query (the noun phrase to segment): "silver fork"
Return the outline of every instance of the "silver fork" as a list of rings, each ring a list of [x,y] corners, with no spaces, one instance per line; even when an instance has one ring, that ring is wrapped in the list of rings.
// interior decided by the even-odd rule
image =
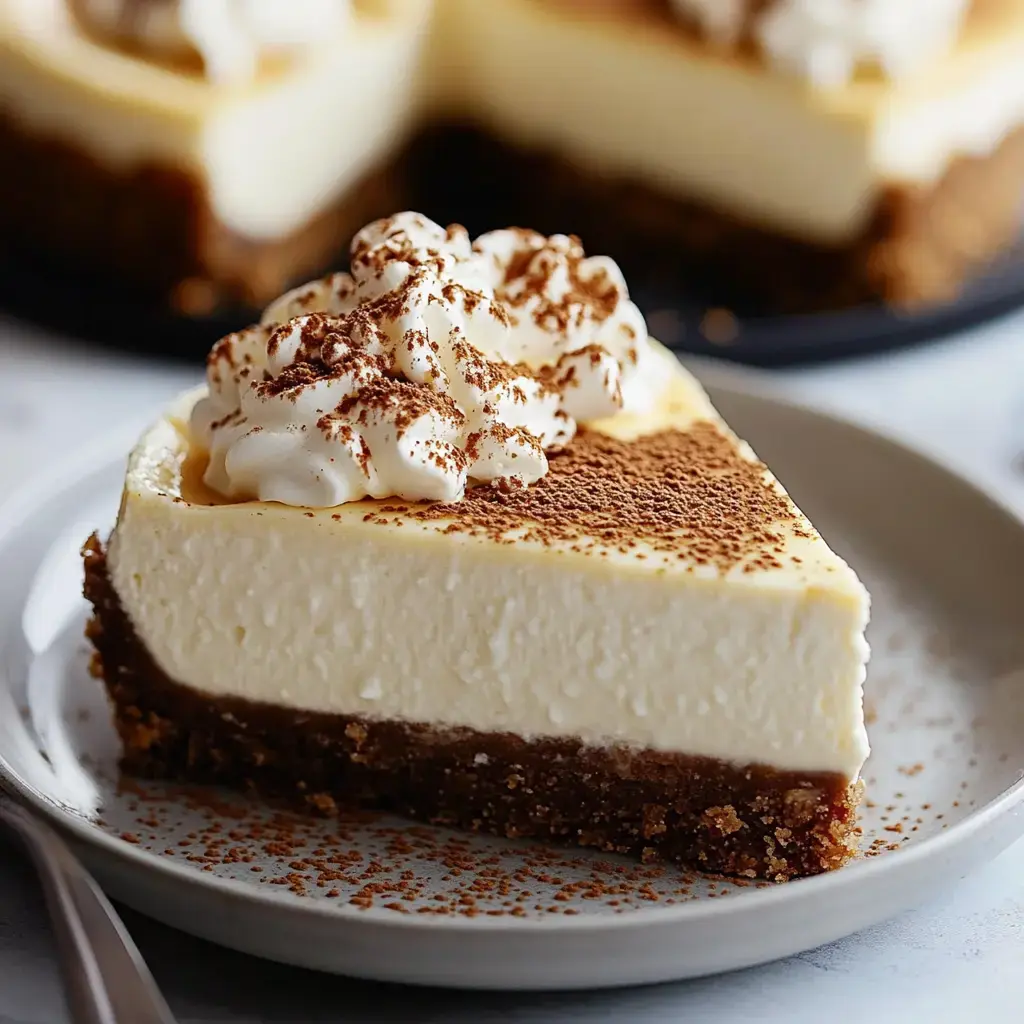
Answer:
[[[39,874],[58,946],[68,1005],[74,1024],[174,1024],[174,1019],[134,943],[109,901],[56,832],[0,791],[0,820],[16,832],[26,846]]]

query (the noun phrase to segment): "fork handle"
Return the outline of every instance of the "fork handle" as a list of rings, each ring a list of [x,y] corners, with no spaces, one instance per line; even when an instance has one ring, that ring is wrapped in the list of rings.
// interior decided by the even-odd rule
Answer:
[[[69,1012],[75,1024],[174,1024],[174,1019],[131,937],[103,893],[56,833],[19,806],[3,799],[0,803],[0,818],[18,833],[27,848],[39,874],[59,950]]]

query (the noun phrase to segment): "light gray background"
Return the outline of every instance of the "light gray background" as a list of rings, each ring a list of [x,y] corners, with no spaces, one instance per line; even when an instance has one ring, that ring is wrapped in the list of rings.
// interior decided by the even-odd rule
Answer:
[[[358,983],[277,966],[214,948],[126,912],[126,921],[183,1024],[214,1022],[293,1024],[335,1021],[481,1022],[757,1021],[761,1024],[818,1024],[835,1016],[857,1022],[1020,1022],[1024,1005],[1024,844],[1017,845],[936,903],[840,943],[766,967],[704,981],[593,995],[478,995],[402,989]],[[710,378],[750,377],[770,388],[883,429],[954,466],[1024,514],[1024,314],[932,347],[820,368],[756,373],[700,364],[694,368]],[[0,499],[53,457],[67,455],[92,436],[123,428],[126,441],[166,398],[197,379],[197,373],[86,349],[0,320]],[[33,875],[15,847],[0,838],[0,1024],[48,1024],[65,1020],[52,945]]]

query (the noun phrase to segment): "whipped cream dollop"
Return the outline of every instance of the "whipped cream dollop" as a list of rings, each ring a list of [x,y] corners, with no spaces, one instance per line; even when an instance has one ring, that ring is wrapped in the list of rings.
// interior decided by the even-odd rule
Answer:
[[[749,0],[671,0],[681,15],[697,23],[708,38],[720,44],[733,45],[746,35],[755,40],[772,66],[806,79],[825,89],[847,83],[861,67],[875,66],[892,80],[908,75],[954,46],[971,0],[774,0],[763,6],[751,5]]]
[[[268,306],[259,324],[219,340],[208,360],[209,393],[192,412],[192,432],[210,451],[205,483],[232,500],[258,499],[312,507],[330,507],[367,497],[457,501],[470,483],[515,487],[531,484],[548,472],[547,452],[566,445],[580,422],[647,408],[655,399],[661,382],[645,324],[614,261],[586,255],[577,239],[513,229],[481,235],[473,244],[461,226],[443,228],[417,213],[405,213],[369,225],[353,239],[350,270],[293,289]]]
[[[139,48],[158,55],[175,56],[194,50],[202,58],[208,79],[220,82],[235,82],[253,78],[262,56],[288,54],[323,44],[343,31],[351,15],[350,0],[69,0],[81,21],[102,36],[131,40]]]
[[[971,0],[780,0],[762,16],[755,31],[762,46],[777,66],[806,78],[817,85],[828,87],[847,83],[860,65],[877,65],[889,78],[899,78],[911,73],[954,45]]]

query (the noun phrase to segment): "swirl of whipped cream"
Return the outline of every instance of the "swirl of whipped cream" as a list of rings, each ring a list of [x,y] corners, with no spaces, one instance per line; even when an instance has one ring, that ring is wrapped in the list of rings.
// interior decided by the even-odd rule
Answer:
[[[285,293],[267,307],[260,321],[265,325],[275,325],[307,312],[350,313],[363,302],[381,297],[412,272],[418,272],[418,281],[431,271],[440,280],[476,292],[487,293],[489,285],[479,260],[475,258],[468,232],[458,224],[446,229],[417,213],[404,212],[369,224],[354,236],[350,249],[351,272],[338,272],[300,286]],[[489,325],[491,340],[496,342],[502,333],[494,327],[494,319],[487,310],[481,309],[474,330],[486,333]]]
[[[752,37],[772,65],[825,88],[843,85],[864,65],[874,65],[892,79],[907,75],[954,45],[971,0],[773,0],[761,6],[746,0],[671,0],[680,16],[692,20],[712,42],[731,47],[747,36]]]
[[[905,76],[954,45],[971,0],[777,0],[761,17],[755,30],[759,42],[775,64],[824,88],[846,83],[862,64],[876,64],[890,79]]]
[[[237,82],[253,78],[261,56],[293,52],[317,46],[341,33],[350,20],[350,0],[69,0],[84,23],[102,36],[131,40],[134,44],[154,54],[175,57],[194,50],[202,59],[208,79],[219,82]]]
[[[545,236],[529,230],[509,229],[485,233],[474,242],[474,249],[483,259],[493,294],[507,309],[513,328],[509,339],[514,347],[504,355],[540,370],[562,393],[564,410],[576,420],[586,421],[614,415],[628,404],[635,408],[638,397],[630,386],[640,375],[642,355],[648,353],[646,324],[636,305],[629,300],[627,285],[616,263],[605,256],[586,257],[579,239],[563,235]]]
[[[650,353],[645,325],[614,262],[585,256],[576,239],[512,230],[483,236],[473,245],[462,227],[443,228],[420,215],[408,212],[367,226],[353,240],[350,270],[293,289],[267,307],[260,324],[220,340],[208,359],[209,394],[193,410],[192,430],[210,451],[205,483],[229,497],[327,508],[367,496],[446,501],[458,500],[470,482],[523,487],[547,472],[546,452],[564,446],[575,434],[577,420],[608,416],[625,407],[624,384],[633,381],[634,409],[651,402],[654,383],[638,372]]]
[[[377,297],[390,286],[382,276],[393,261],[427,263],[454,284],[489,297],[508,313],[508,325],[497,320],[487,307],[479,304],[469,311],[472,343],[487,355],[514,363],[523,363],[562,392],[563,411],[577,421],[590,421],[625,411],[642,411],[650,402],[655,363],[650,356],[646,324],[636,305],[629,300],[627,285],[616,263],[605,257],[586,257],[578,238],[561,235],[547,237],[530,230],[508,229],[483,234],[471,246],[466,230],[456,225],[445,229],[416,213],[402,213],[364,228],[352,242],[352,274],[338,273],[292,290],[268,306],[262,322],[270,325],[307,311],[350,312],[359,302]]]

